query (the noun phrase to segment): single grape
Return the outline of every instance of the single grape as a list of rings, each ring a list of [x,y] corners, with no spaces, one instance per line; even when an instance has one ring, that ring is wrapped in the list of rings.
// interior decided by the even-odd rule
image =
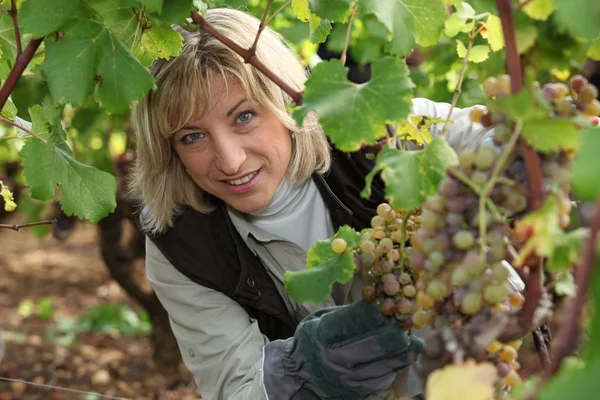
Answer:
[[[383,226],[385,221],[384,218],[378,215],[375,215],[371,220],[371,227],[374,229],[378,228]]]
[[[419,291],[417,294],[417,302],[421,307],[426,308],[431,308],[434,306],[435,302],[433,298],[426,293]]]
[[[463,298],[460,305],[461,312],[467,315],[473,315],[477,313],[481,310],[482,306],[482,302],[481,297],[479,293],[475,293],[469,292]]]
[[[430,261],[434,269],[440,268],[444,263],[445,262],[445,258],[442,252],[441,252],[437,250],[429,254],[428,260]]]
[[[578,99],[584,102],[589,103],[590,103],[598,97],[598,91],[596,87],[592,84],[588,84],[590,83],[584,85],[579,93]]]
[[[570,101],[566,99],[561,99],[555,103],[555,108],[557,112],[561,115],[565,115],[568,116],[573,115],[576,109],[573,103]]]
[[[509,295],[509,302],[511,306],[516,307],[520,307],[523,305],[525,298],[521,294],[517,292],[514,292]]]
[[[551,102],[556,101],[559,97],[558,93],[557,91],[552,84],[546,84],[542,86],[542,93],[547,100]]]
[[[383,218],[385,218],[390,211],[392,211],[392,209],[390,205],[386,203],[382,203],[378,205],[377,210],[377,215]]]
[[[491,304],[495,304],[501,302],[505,300],[507,295],[507,289],[504,283],[497,283],[495,284],[491,284],[486,286],[483,293],[484,299],[487,303]]]
[[[493,114],[491,111],[488,111],[487,113],[483,115],[480,122],[484,127],[488,128],[493,126],[494,125]]]
[[[446,198],[449,203],[450,199],[458,195],[460,188],[459,184],[456,180],[449,178],[444,178],[440,183],[438,189],[438,193],[442,196]]]
[[[505,346],[500,350],[499,355],[500,359],[508,363],[512,362],[513,361],[517,358],[517,350],[509,346]]]
[[[401,273],[398,278],[398,281],[403,285],[407,285],[412,283],[412,277],[407,273]]]
[[[430,322],[431,318],[431,316],[427,311],[423,310],[418,310],[412,317],[413,322],[416,327],[420,328],[424,326]]]
[[[427,198],[425,202],[424,207],[435,212],[435,213],[439,214],[445,211],[446,206],[446,202],[444,198],[438,195],[434,195],[427,197]]]
[[[440,280],[432,280],[429,284],[427,288],[427,292],[431,298],[435,301],[441,300],[446,296],[447,292],[446,285]]]
[[[380,269],[382,273],[387,274],[392,273],[395,265],[393,261],[389,260],[385,260],[381,262],[380,263]]]
[[[374,287],[370,286],[365,286],[367,287],[364,287],[362,292],[363,300],[367,302],[372,302],[376,300],[377,295],[377,291]]]
[[[475,240],[474,236],[472,232],[467,230],[460,230],[454,234],[452,241],[455,247],[460,250],[467,250],[471,248],[474,244]]]
[[[430,210],[426,209],[422,211],[420,220],[421,224],[422,227],[426,229],[432,229],[436,228],[440,216]]]
[[[475,152],[471,150],[466,150],[459,154],[459,166],[465,170],[469,170],[474,164],[476,156]]]
[[[484,110],[482,108],[474,107],[470,113],[470,118],[472,122],[476,123],[480,123],[484,114]]]
[[[361,251],[365,254],[371,254],[373,253],[375,249],[375,245],[373,241],[369,240],[366,240],[362,242],[359,247]]]
[[[396,304],[396,309],[398,313],[403,314],[410,314],[412,310],[413,306],[412,302],[409,300],[405,298],[401,298]]]
[[[424,264],[426,260],[426,256],[422,253],[418,252],[416,252],[411,255],[409,262],[410,268],[416,271],[420,270],[424,268]]]
[[[584,116],[592,117],[600,115],[600,101],[596,99],[595,98],[592,102],[588,103],[588,107],[583,113]]]
[[[521,367],[520,363],[517,361],[515,360],[510,363],[510,367],[515,371],[518,371]]]
[[[494,77],[489,77],[484,81],[483,85],[483,89],[486,94],[491,97],[496,95],[498,91],[498,83],[496,78]]]
[[[373,232],[373,237],[375,237],[377,239],[383,239],[385,236],[386,238],[386,233],[384,229],[382,228],[375,228]]]
[[[393,248],[393,242],[390,238],[386,237],[383,237],[379,242],[378,248],[379,247],[380,247],[382,251],[382,253],[386,253]]]
[[[383,289],[386,294],[390,296],[395,296],[400,290],[400,286],[399,282],[395,279],[389,279],[384,283],[384,287]]]
[[[471,177],[471,179],[476,185],[481,187],[482,186],[488,181],[488,173],[480,170],[475,170],[477,171],[474,171]]]
[[[397,261],[400,259],[400,255],[399,250],[395,249],[390,249],[387,254],[387,258],[391,261]]]
[[[512,134],[512,133],[509,127],[505,125],[501,124],[495,127],[494,134],[494,140],[499,144],[503,144],[508,142]]]
[[[342,253],[346,250],[347,246],[347,245],[346,241],[342,238],[337,238],[332,241],[331,246],[332,250],[336,253],[338,254]]]
[[[505,383],[512,388],[522,383],[522,380],[519,375],[516,371],[511,369],[507,375],[504,378]]]
[[[576,93],[580,93],[580,92],[584,85],[588,83],[588,81],[584,76],[580,75],[576,75],[571,78],[570,85],[572,90]]]
[[[454,270],[452,274],[452,283],[454,286],[458,286],[460,287],[465,286],[469,283],[470,279],[471,279],[469,273],[465,270],[467,269],[461,268],[459,267]]]
[[[497,155],[496,150],[490,146],[482,146],[477,154],[476,158],[475,163],[478,168],[482,170],[486,170],[490,168],[492,164],[496,161]]]
[[[449,226],[455,226],[460,227],[462,226],[463,218],[461,214],[457,213],[448,213],[446,216],[446,221]]]
[[[556,82],[558,83],[554,83],[553,87],[557,93],[557,99],[561,99],[568,95],[570,91],[569,87],[565,84],[561,82]]]
[[[497,371],[500,378],[503,378],[507,376],[511,370],[511,369],[510,365],[504,362],[500,362],[496,364]]]
[[[358,256],[362,267],[365,268],[371,267],[374,263],[376,258],[374,254],[370,253],[371,254],[368,254],[363,253]]]
[[[498,91],[501,92],[507,93],[511,93],[511,80],[510,76],[506,74],[502,74],[497,77],[497,83]]]
[[[395,314],[396,310],[396,305],[393,299],[386,299],[380,303],[380,311],[386,316],[391,316]]]
[[[502,349],[503,345],[502,343],[496,340],[494,340],[487,346],[486,350],[490,353],[494,354],[499,352]]]
[[[404,296],[409,297],[414,297],[417,293],[415,286],[411,285],[407,285],[402,288],[402,289]]]
[[[521,347],[522,343],[522,339],[517,339],[507,343],[507,346],[509,346],[517,350]]]
[[[510,272],[507,266],[506,266],[501,262],[497,262],[499,263],[494,264],[492,268],[492,275],[495,280],[499,282],[505,282],[508,278],[510,274]]]

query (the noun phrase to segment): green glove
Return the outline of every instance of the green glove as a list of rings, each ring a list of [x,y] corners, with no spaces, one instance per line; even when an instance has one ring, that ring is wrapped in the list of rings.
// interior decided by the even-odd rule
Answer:
[[[264,349],[263,379],[268,398],[280,400],[291,399],[298,400],[322,398],[352,400],[364,399],[381,392],[390,386],[397,372],[407,367],[416,360],[425,345],[422,339],[407,335],[395,319],[386,319],[380,312],[376,304],[362,301],[349,306],[332,307],[320,310],[311,314],[300,323],[293,338],[271,342]]]

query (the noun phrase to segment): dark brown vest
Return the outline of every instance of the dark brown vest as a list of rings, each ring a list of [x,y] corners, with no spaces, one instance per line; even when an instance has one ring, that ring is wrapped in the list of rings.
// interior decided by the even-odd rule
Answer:
[[[271,340],[287,338],[293,335],[296,325],[295,321],[289,313],[274,283],[260,259],[251,252],[231,222],[225,206],[221,201],[216,201],[215,210],[206,215],[189,208],[178,216],[173,227],[162,234],[150,238],[175,268],[195,282],[202,285],[222,292],[241,305],[247,312],[249,316],[257,320],[262,333]],[[331,216],[335,229],[347,224],[358,230],[370,226],[370,220],[375,214],[377,205],[383,201],[383,182],[377,177],[373,182],[371,199],[361,198],[360,193],[364,187],[365,177],[375,163],[365,156],[365,151],[348,154],[332,150],[332,167],[327,174],[313,176]]]

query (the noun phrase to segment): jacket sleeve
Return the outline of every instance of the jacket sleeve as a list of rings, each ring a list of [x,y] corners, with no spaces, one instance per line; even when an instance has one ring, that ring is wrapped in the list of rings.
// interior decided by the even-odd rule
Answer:
[[[456,152],[460,152],[466,149],[474,149],[485,143],[493,144],[493,128],[485,128],[481,124],[470,121],[470,113],[473,107],[463,109],[454,108],[451,115],[450,122],[445,137],[448,143]],[[422,115],[445,120],[451,107],[449,103],[439,103],[423,98],[414,98],[411,113],[415,115]],[[443,129],[444,123],[438,123],[431,126],[430,131],[433,138],[441,135]]]
[[[241,306],[224,294],[200,285],[192,281],[173,267],[151,240],[146,239],[146,270],[147,276],[156,294],[168,313],[173,331],[181,351],[185,364],[193,375],[203,399],[210,400],[266,400],[262,377],[262,351],[268,340],[260,331],[257,322],[249,317]]]

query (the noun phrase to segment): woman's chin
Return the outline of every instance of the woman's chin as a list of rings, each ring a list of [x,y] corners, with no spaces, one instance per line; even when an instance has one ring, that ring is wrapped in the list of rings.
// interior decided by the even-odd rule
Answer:
[[[266,207],[268,203],[268,199],[255,199],[249,200],[251,199],[244,200],[240,199],[236,199],[230,202],[226,202],[229,206],[242,213],[252,213],[262,209],[262,208]]]

